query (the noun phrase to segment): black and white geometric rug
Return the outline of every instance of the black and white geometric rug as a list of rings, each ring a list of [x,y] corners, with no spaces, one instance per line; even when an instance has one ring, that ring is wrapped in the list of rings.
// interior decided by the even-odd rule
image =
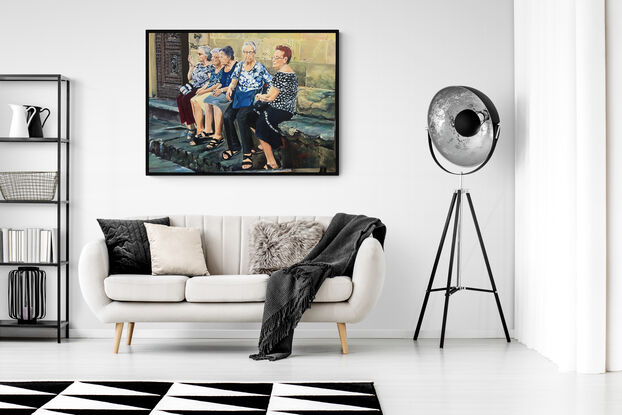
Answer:
[[[103,414],[126,415],[233,415],[237,414],[260,415],[329,415],[338,414],[361,415],[382,415],[380,405],[372,382],[356,382],[330,383],[326,382],[239,383],[168,382],[118,381],[37,381],[33,382],[0,382],[0,415],[99,415]]]

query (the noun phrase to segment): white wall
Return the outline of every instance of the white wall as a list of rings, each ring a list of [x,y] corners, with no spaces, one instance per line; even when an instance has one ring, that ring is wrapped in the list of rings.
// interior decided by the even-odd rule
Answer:
[[[348,330],[352,336],[412,336],[451,194],[458,181],[436,168],[428,153],[425,128],[427,106],[434,93],[444,86],[460,84],[476,87],[490,96],[502,118],[502,134],[495,156],[482,172],[466,179],[466,185],[472,192],[509,328],[513,329],[514,263],[513,15],[512,0],[448,1],[406,1],[400,0],[355,2],[320,0],[309,2],[262,1],[261,5],[245,0],[216,7],[219,18],[198,12],[214,3],[173,1],[48,1],[10,2],[0,15],[0,73],[62,73],[73,80],[72,164],[71,325],[75,334],[108,335],[112,329],[97,322],[80,297],[75,263],[85,242],[102,236],[95,219],[147,214],[184,213],[250,215],[306,214],[325,215],[341,211],[378,216],[388,225],[386,245],[388,276],[379,304],[366,320]],[[340,29],[340,177],[145,177],[145,29],[247,29]],[[447,336],[503,336],[492,295],[470,292],[451,297]],[[464,248],[465,284],[488,287],[487,276],[472,227],[467,221]],[[0,85],[0,129],[8,131],[8,102],[34,103],[41,92],[40,104],[47,102],[39,85],[29,92]],[[0,226],[13,226],[23,221],[36,225],[43,221],[43,207],[1,208]],[[438,335],[442,310],[442,293],[431,298],[422,335]],[[256,329],[257,325],[216,325],[178,324],[173,326],[153,325],[149,328],[174,327],[179,335],[204,334],[190,330],[204,328],[223,330]],[[0,151],[0,169],[19,169],[25,162],[6,152],[14,149],[26,157],[32,148],[3,144]],[[305,326],[297,333],[313,328],[334,336],[334,326]],[[207,335],[253,335],[257,333],[213,331]],[[1,270],[0,293],[5,292],[7,268]],[[0,318],[6,318],[5,300],[0,300]],[[446,266],[439,268],[439,284],[446,278]]]

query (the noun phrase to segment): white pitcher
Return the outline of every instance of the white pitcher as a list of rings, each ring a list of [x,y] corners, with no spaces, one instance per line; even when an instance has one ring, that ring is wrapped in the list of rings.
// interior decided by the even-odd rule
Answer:
[[[24,106],[16,104],[8,104],[13,111],[11,124],[9,133],[9,137],[16,137],[25,138],[29,137],[28,127],[32,121],[35,114],[37,113],[36,108],[32,107],[25,108]]]

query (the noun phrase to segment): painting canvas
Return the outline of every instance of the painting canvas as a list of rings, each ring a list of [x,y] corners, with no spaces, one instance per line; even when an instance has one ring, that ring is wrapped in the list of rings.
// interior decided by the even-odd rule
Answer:
[[[146,90],[146,175],[338,175],[338,31],[303,30],[299,31],[200,31],[146,30],[147,77]]]

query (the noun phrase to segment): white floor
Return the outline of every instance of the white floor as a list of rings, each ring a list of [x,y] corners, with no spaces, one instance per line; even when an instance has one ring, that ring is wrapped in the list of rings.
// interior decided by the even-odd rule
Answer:
[[[577,375],[570,373],[559,373],[555,366],[535,352],[516,342],[509,344],[500,339],[474,340],[448,339],[444,350],[438,350],[438,340],[425,339],[415,343],[410,340],[350,339],[350,354],[341,356],[338,339],[295,340],[294,355],[280,362],[252,361],[246,356],[255,351],[256,342],[251,340],[164,340],[135,338],[132,347],[122,344],[119,355],[112,355],[112,340],[72,339],[60,345],[51,340],[0,340],[0,380],[191,380],[214,381],[374,381],[384,414],[423,414],[427,415],[446,414],[530,414],[622,414],[622,372],[603,375]]]

